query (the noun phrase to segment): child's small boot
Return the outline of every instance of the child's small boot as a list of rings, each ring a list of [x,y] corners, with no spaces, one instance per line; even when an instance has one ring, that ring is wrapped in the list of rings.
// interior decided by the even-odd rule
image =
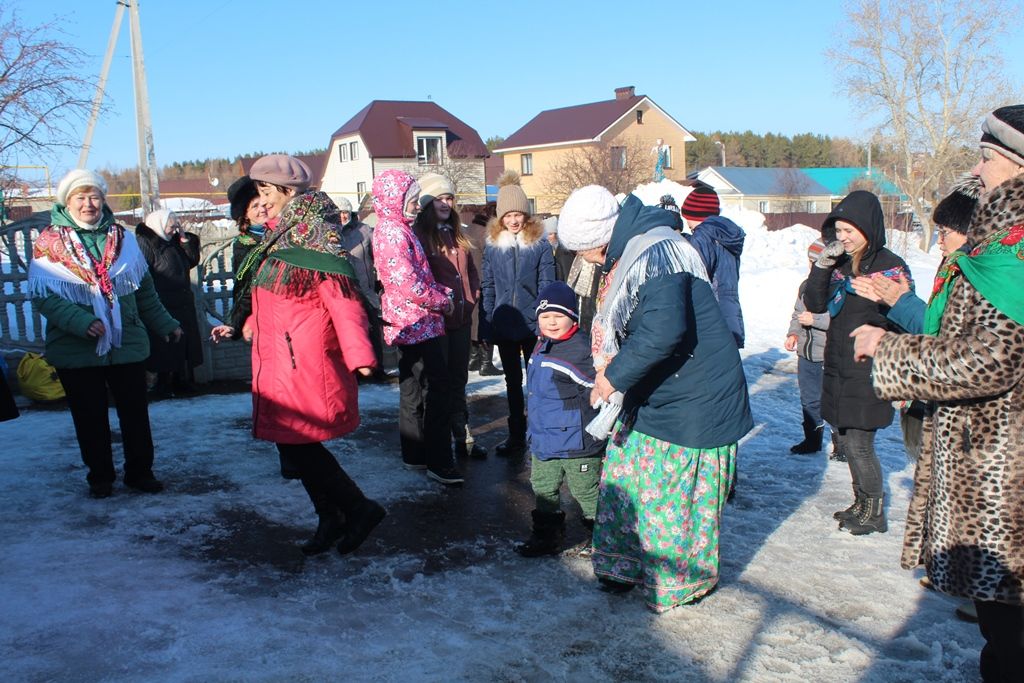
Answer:
[[[537,557],[558,554],[561,550],[564,538],[565,515],[563,511],[548,513],[532,510],[533,526],[531,537],[524,543],[519,545],[514,549],[523,557]]]

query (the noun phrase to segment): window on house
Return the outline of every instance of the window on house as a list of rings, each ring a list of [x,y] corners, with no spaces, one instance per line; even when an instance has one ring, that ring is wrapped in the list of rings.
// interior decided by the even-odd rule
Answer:
[[[359,159],[359,153],[358,142],[354,141],[349,144],[350,157],[353,161]]]
[[[807,202],[806,211],[809,213],[816,213],[816,202],[814,201],[809,201]]]
[[[521,175],[533,175],[532,154],[522,154],[521,157]]]
[[[770,208],[770,202],[766,200],[762,200],[758,202],[758,211],[764,214],[768,213]]]
[[[610,148],[611,160],[611,166],[612,170],[623,170],[626,166],[626,148],[622,146],[614,146]]]
[[[348,161],[348,145],[343,143],[338,146],[339,161],[344,162]]]
[[[637,110],[636,113],[636,120],[637,124],[642,125],[643,123],[643,116],[644,112],[641,110]]]
[[[417,140],[417,155],[418,163],[422,165],[426,164],[431,165],[439,164],[441,161],[441,137],[419,137]]]
[[[665,164],[664,168],[668,169],[672,168],[672,146],[666,146],[666,157]]]
[[[366,182],[357,182],[357,203],[361,204],[365,197],[366,193]]]
[[[528,198],[527,200],[530,214],[531,216],[536,214],[536,200],[533,198]]]

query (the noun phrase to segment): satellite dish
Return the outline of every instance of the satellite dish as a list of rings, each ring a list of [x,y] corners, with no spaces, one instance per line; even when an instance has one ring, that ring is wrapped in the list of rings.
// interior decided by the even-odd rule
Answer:
[[[219,186],[220,180],[219,182],[219,177],[214,177],[208,179],[211,186],[215,188]]]

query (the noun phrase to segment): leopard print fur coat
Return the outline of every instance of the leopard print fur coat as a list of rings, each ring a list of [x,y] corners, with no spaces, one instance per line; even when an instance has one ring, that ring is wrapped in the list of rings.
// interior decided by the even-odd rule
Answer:
[[[1024,327],[996,310],[961,276],[951,291],[937,337],[888,334],[881,339],[874,358],[873,385],[880,399],[922,399],[936,402],[935,414],[925,425],[924,448],[915,473],[915,485],[908,513],[901,565],[909,569],[923,564],[937,589],[956,596],[1015,605],[1024,605],[1024,381]],[[1018,176],[993,189],[977,207],[967,239],[974,245],[998,230],[1024,224],[1024,176]]]

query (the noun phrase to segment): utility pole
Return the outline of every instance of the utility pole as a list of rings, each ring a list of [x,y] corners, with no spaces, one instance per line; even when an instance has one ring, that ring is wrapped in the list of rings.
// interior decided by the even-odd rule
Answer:
[[[77,168],[86,169],[93,135],[95,127],[101,107],[107,79],[114,51],[123,19],[125,4],[118,0],[114,20],[95,95],[91,112],[81,150]]]
[[[145,71],[139,13],[138,0],[129,0],[131,39],[136,106],[139,162],[140,190],[144,215],[159,208],[159,189],[148,94]]]

